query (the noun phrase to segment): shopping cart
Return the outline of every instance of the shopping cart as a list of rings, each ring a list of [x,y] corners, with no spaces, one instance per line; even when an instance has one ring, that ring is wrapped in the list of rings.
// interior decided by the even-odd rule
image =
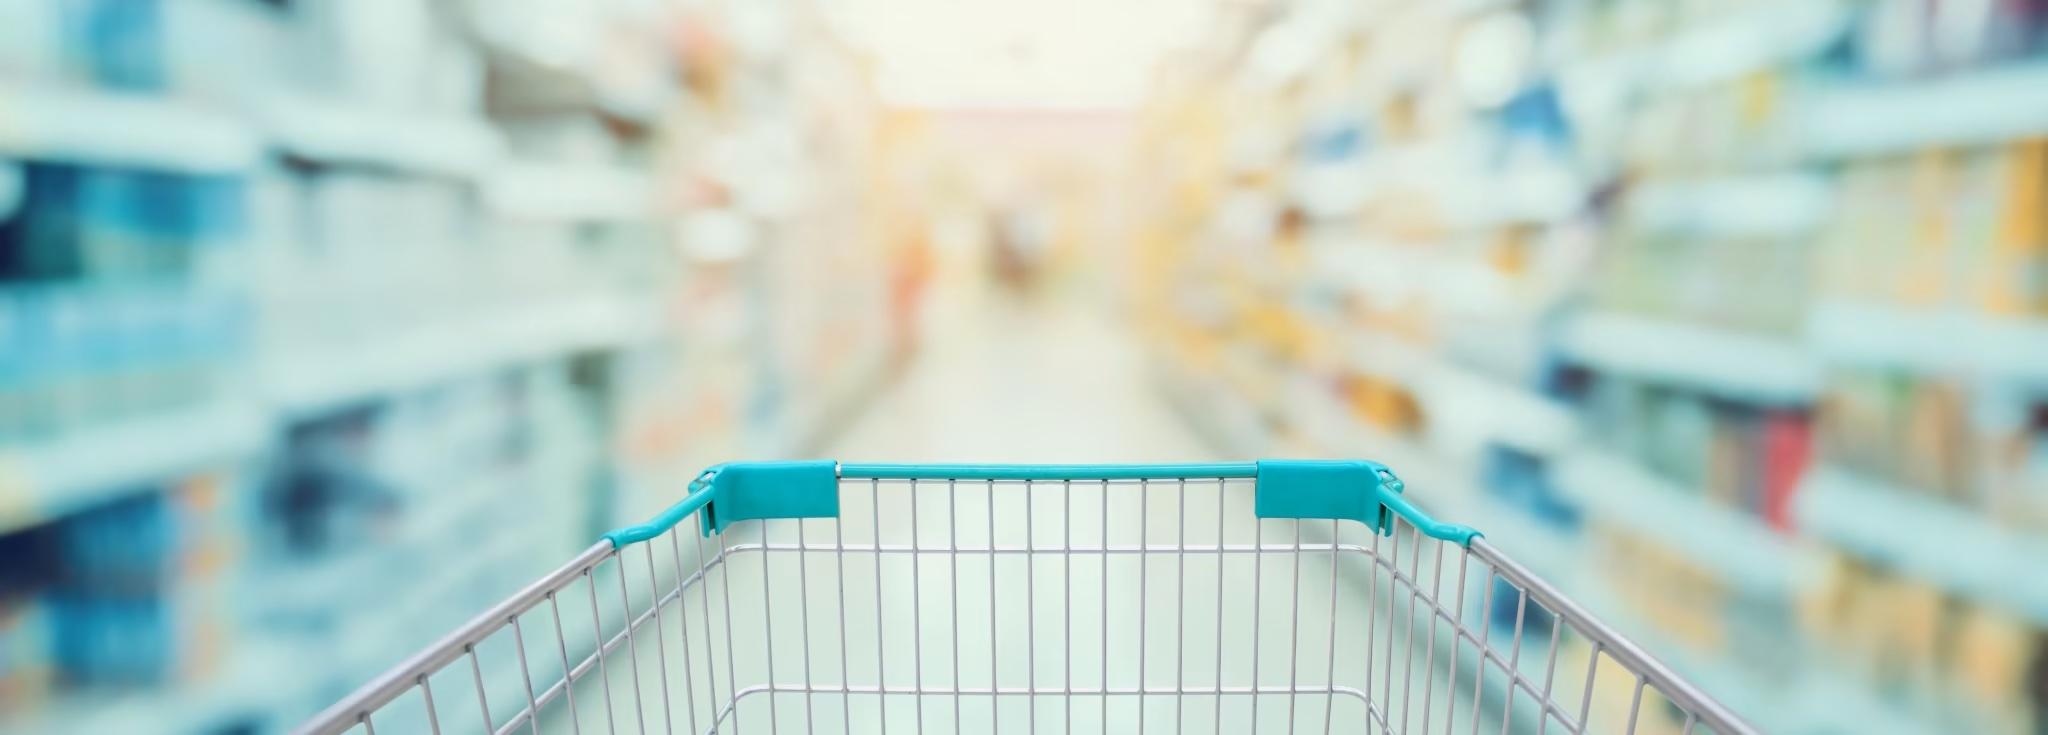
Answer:
[[[683,500],[648,523],[613,531],[570,561],[302,724],[302,733],[584,731],[725,733],[1272,732],[1754,732],[1742,720],[1465,527],[1437,522],[1408,502],[1394,472],[1372,461],[1265,461],[1229,464],[1044,466],[839,464],[831,461],[726,464],[700,474]]]

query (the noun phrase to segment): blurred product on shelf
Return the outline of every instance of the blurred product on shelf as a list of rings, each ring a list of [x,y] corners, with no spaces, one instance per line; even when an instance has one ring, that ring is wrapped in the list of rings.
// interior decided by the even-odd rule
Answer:
[[[1979,7],[1928,0],[1890,0],[1870,4],[1853,29],[1854,41],[1849,63],[1866,77],[1885,79],[1940,75],[2032,57],[2048,49],[2048,14],[2037,2],[1994,3]]]
[[[1757,518],[1780,531],[1792,531],[1790,499],[1810,457],[1812,424],[1804,412],[1746,406],[1620,378],[1594,378],[1586,400],[1586,423],[1597,428],[1593,439],[1690,492],[1697,492],[1716,505],[1732,508]]]
[[[890,140],[864,68],[804,3],[489,4],[401,0],[0,0],[0,552],[0,720],[31,731],[278,731],[536,573],[600,531],[670,502],[688,474],[714,460],[804,452],[883,380],[915,342],[928,257],[884,213],[916,221],[919,190],[880,194],[903,142]],[[276,660],[326,650],[318,670],[277,671]]]
[[[0,438],[29,443],[139,415],[215,399],[226,369],[246,348],[247,307],[238,293],[222,282],[223,263],[237,251],[242,231],[238,185],[229,180],[31,162],[19,168],[21,194],[0,220],[0,279],[9,285],[0,295],[0,330],[8,345],[0,362]]]
[[[236,242],[245,226],[240,182],[231,177],[186,175],[137,170],[31,162],[10,171],[7,230],[9,245],[3,272],[10,281],[52,281],[83,279],[135,281],[174,275],[219,261],[218,248]]]
[[[1824,653],[1847,669],[1858,671],[1892,702],[1894,711],[1916,711],[1969,730],[2029,732],[2029,718],[2037,718],[2044,688],[2048,688],[2048,627],[2013,616],[2007,612],[1946,595],[1926,583],[1844,557],[1834,559],[1826,582],[1807,604],[1808,627]]]
[[[1564,586],[1696,676],[1777,732],[1942,731],[2033,732],[2048,725],[2047,663],[2035,663],[2048,607],[2020,589],[2048,557],[2040,516],[2044,357],[2048,359],[2048,199],[2048,118],[2038,104],[2048,5],[1924,0],[1792,3],[1558,2],[1524,5],[1339,7],[1304,0],[1224,18],[1217,42],[1176,68],[1147,109],[1133,165],[1166,178],[1141,205],[1132,293],[1178,385],[1230,393],[1240,409],[1193,411],[1237,454],[1294,436],[1313,452],[1341,455],[1423,452],[1468,467],[1480,491],[1435,493],[1451,516],[1510,509],[1553,531],[1498,521],[1504,547],[1577,549],[1541,556]],[[1299,242],[1310,243],[1312,268],[1289,269]],[[1532,421],[1545,403],[1564,407],[1564,421]]]
[[[1965,389],[1951,381],[1890,372],[1845,371],[1835,379],[1824,414],[1829,457],[1836,466],[1925,491],[1944,500],[1990,512],[2001,507],[1993,498],[2021,499],[2021,495],[1993,486],[1997,478],[2011,478],[2024,471],[2024,466],[2000,466],[2003,462],[2024,461],[2028,427],[2024,424],[2003,427],[2012,434],[2001,436],[1982,431],[1990,428],[1971,420]],[[1993,453],[1987,447],[1993,444],[2017,445],[2022,451]],[[2002,517],[2016,521],[2024,516],[2008,514]]]
[[[0,374],[0,401],[7,409],[0,417],[0,438],[12,443],[44,443],[68,433],[209,402],[221,394],[227,368],[245,349],[246,305],[234,295],[172,283],[78,284],[12,287],[3,294],[9,339],[5,374]]]
[[[1840,301],[1891,306],[1906,310],[1956,310],[1982,314],[1989,318],[2036,317],[2048,312],[2048,227],[2042,223],[2041,202],[2048,201],[2048,139],[2031,139],[2012,145],[1967,152],[1932,150],[1909,157],[1892,157],[1843,165],[1840,216],[1819,242],[1823,292]]]
[[[131,494],[47,526],[6,537],[11,558],[23,562],[10,567],[4,598],[7,615],[4,700],[15,706],[27,705],[52,687],[127,688],[150,687],[216,670],[233,625],[227,574],[238,555],[223,476],[202,475],[160,487],[132,488]]]
[[[101,0],[81,0],[58,3],[10,3],[10,19],[19,23],[17,36],[8,40],[22,41],[20,53],[8,55],[6,67],[40,74],[68,76],[109,88],[143,90],[161,89],[167,79],[163,28],[166,3],[156,0],[129,2]]]
[[[257,621],[334,648],[333,668],[353,674],[374,671],[422,644],[442,625],[422,627],[428,620],[450,625],[577,545],[589,527],[606,523],[587,497],[553,488],[601,488],[601,432],[594,405],[606,398],[592,386],[577,384],[572,366],[557,364],[457,382],[301,423],[292,429],[279,463],[260,489],[265,532],[254,541],[263,560],[249,570],[266,591],[247,605]],[[349,683],[339,678],[300,685],[308,699],[293,706],[315,707],[320,693]],[[428,558],[460,559],[460,574],[417,562]],[[379,589],[377,604],[361,604],[361,589]],[[490,539],[475,539],[476,528],[493,528]]]

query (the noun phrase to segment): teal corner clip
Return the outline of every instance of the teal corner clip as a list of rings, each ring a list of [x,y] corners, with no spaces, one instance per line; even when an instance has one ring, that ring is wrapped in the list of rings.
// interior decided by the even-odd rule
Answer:
[[[658,536],[701,509],[701,532],[706,536],[723,533],[731,524],[746,520],[837,517],[839,512],[838,465],[834,460],[750,462],[720,464],[707,469],[691,482],[685,499],[643,524],[622,528],[603,535],[616,549]]]
[[[1261,460],[1256,463],[1255,513],[1259,518],[1342,519],[1357,521],[1386,536],[1393,532],[1393,515],[1399,515],[1429,537],[1466,545],[1479,533],[1468,527],[1436,521],[1404,498],[1405,484],[1384,464],[1360,460]]]
[[[838,464],[832,460],[748,462],[721,465],[708,473],[711,497],[701,516],[702,533],[707,536],[724,533],[732,524],[746,520],[838,517],[839,513]]]

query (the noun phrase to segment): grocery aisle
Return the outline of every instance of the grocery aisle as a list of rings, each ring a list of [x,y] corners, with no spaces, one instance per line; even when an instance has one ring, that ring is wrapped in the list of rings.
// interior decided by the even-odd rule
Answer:
[[[841,460],[940,462],[989,461],[1016,462],[1159,462],[1204,459],[1214,455],[1171,410],[1147,374],[1140,339],[1108,313],[1065,301],[1029,306],[998,301],[976,308],[976,315],[933,337],[902,377],[882,394],[823,454]]]
[[[1106,559],[1092,548],[1279,545],[1328,541],[1328,526],[1253,520],[1250,483],[1018,485],[884,483],[842,496],[841,524],[810,524],[740,525],[732,532],[737,544],[811,545],[823,550],[804,555],[734,556],[726,599],[733,608],[708,612],[747,651],[773,640],[770,656],[743,656],[736,663],[739,681],[775,680],[789,693],[745,698],[735,715],[745,725],[838,732],[1131,731],[1167,728],[1277,731],[1326,726],[1352,732],[1370,716],[1353,696],[1281,693],[1289,689],[1370,683],[1375,676],[1427,677],[1393,661],[1392,640],[1426,640],[1420,627],[1392,628],[1392,582],[1381,575],[1378,604],[1362,558],[1346,557],[1335,571],[1328,553],[1112,554]],[[927,345],[915,363],[824,454],[838,459],[914,462],[1164,462],[1215,459],[1158,392],[1134,339],[1110,316],[1069,305],[1039,309],[996,303]],[[1217,686],[1259,686],[1267,696],[1150,695],[1141,705],[1130,696],[1021,696],[1023,689],[1130,690],[1140,681],[1154,691]],[[829,690],[842,676],[862,687],[883,679],[892,690],[923,689],[926,696],[891,696],[883,709],[875,697],[797,693],[801,680]],[[907,546],[914,539],[928,554],[832,554],[834,544]],[[1440,693],[1428,709],[1465,713],[1468,695]],[[1012,693],[993,705],[988,697],[946,695],[953,687],[984,691],[993,686]],[[974,548],[1025,546],[1034,553],[990,555]],[[1343,543],[1369,544],[1362,528],[1345,527]],[[1369,644],[1367,619],[1381,620],[1383,631]],[[1411,700],[1400,715],[1418,719],[1424,706]]]
[[[839,522],[741,522],[725,538],[736,552],[684,608],[702,605],[705,636],[713,648],[700,679],[678,679],[669,690],[669,710],[694,722],[703,703],[728,701],[725,682],[776,682],[776,695],[753,688],[720,720],[739,730],[846,732],[1130,732],[1166,729],[1221,732],[1356,731],[1373,718],[1467,718],[1497,730],[1502,685],[1489,673],[1490,706],[1475,708],[1468,686],[1446,687],[1454,657],[1470,672],[1477,656],[1469,646],[1448,654],[1450,626],[1430,626],[1386,574],[1371,575],[1364,556],[1285,552],[1286,545],[1328,543],[1333,525],[1253,519],[1251,483],[997,484],[888,482],[842,494]],[[1165,399],[1136,340],[1112,315],[1069,303],[1040,307],[1000,302],[950,311],[955,327],[939,328],[910,365],[820,454],[844,461],[933,462],[1175,462],[1219,459]],[[655,711],[635,695],[608,699],[599,677],[586,677],[579,691],[586,727]],[[637,658],[612,673],[617,685],[650,694],[665,655],[642,636]],[[1438,594],[1477,597],[1479,584],[1442,587],[1439,559],[1407,571],[1440,580]],[[830,691],[842,682],[924,695],[846,697]],[[1345,523],[1335,540],[1361,549],[1374,543],[1363,528]],[[1162,547],[1235,548],[1233,552],[1170,553]],[[780,547],[785,554],[747,553],[761,545]],[[863,550],[877,545],[900,550],[879,556]],[[1129,697],[1140,681],[1154,696]],[[1233,695],[1200,694],[1220,685]],[[1106,686],[1118,696],[1090,695]]]
[[[394,666],[614,529],[672,508],[708,466],[734,460],[822,457],[894,463],[1145,463],[1362,456],[1403,477],[1408,500],[1445,521],[1463,522],[1729,708],[1775,732],[2048,733],[2048,0],[956,3],[946,0],[691,0],[521,4],[434,0],[7,0],[0,3],[0,732],[281,732]],[[543,726],[642,729],[675,702],[693,733],[744,699],[750,735],[799,718],[809,732],[812,698],[721,689],[656,664],[717,659],[724,685],[814,688],[812,642],[863,692],[820,731],[971,731],[1080,718],[1079,730],[1142,731],[1142,722],[1218,720],[1217,732],[1279,731],[1297,681],[1363,678],[1408,656],[1343,637],[1392,626],[1369,565],[1383,536],[1299,562],[1330,524],[1256,520],[1250,482],[865,482],[833,511],[850,520],[741,523],[727,539],[680,527],[664,568],[649,543],[581,581],[567,612],[538,604],[469,661],[434,658],[377,726],[493,731],[556,685]],[[1440,616],[1514,663],[1525,621],[1596,663],[1586,643],[1488,574],[1454,574]],[[1125,688],[1173,685],[1146,656],[1192,640],[1208,687],[1287,687],[1194,709]],[[1645,719],[1635,731],[1684,731],[1684,712],[1619,689],[1557,695],[1600,717]],[[1547,695],[1491,684],[1475,653],[1445,659],[1480,673],[1457,686],[1474,716]],[[695,652],[663,650],[631,608],[696,629]],[[1096,702],[930,688],[1096,687]]]

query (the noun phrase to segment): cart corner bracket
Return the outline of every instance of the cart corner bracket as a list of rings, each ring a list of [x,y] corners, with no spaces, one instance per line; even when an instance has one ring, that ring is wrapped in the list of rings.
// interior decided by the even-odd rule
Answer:
[[[1381,533],[1391,533],[1392,517],[1385,499],[1403,492],[1403,483],[1383,464],[1362,460],[1260,460],[1257,464],[1255,492],[1255,511],[1259,518],[1346,519],[1358,521]]]
[[[811,518],[835,518],[839,516],[838,463],[832,460],[808,460],[804,461],[744,462],[723,464],[710,479],[711,496],[702,513],[702,531],[706,536],[725,532],[731,524],[748,520]]]

